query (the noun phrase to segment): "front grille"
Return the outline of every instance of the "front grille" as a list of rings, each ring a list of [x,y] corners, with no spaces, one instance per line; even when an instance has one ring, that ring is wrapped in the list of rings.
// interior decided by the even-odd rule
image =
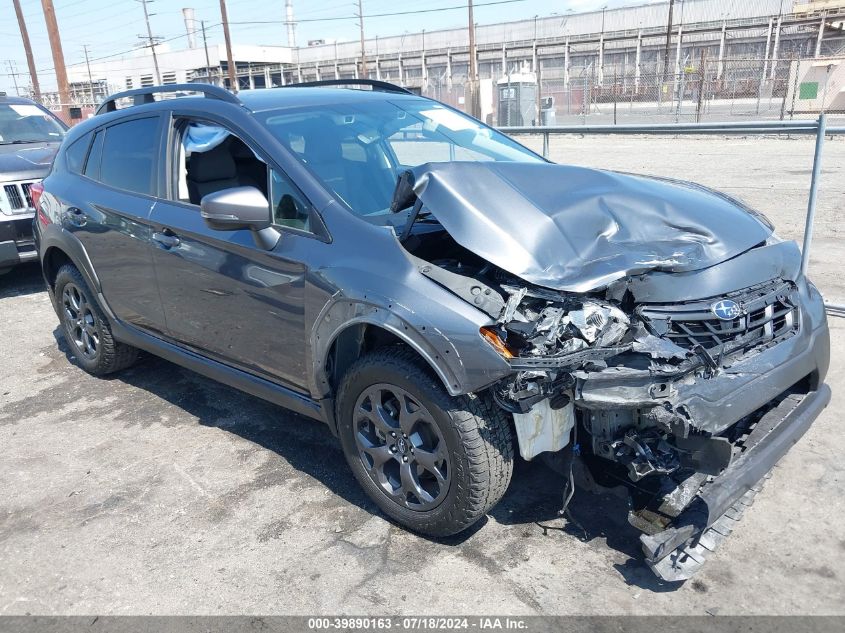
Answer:
[[[20,187],[23,193],[28,207],[33,208],[34,206],[32,200],[30,189],[32,183],[21,183]]]
[[[33,207],[30,188],[33,183],[27,182],[25,183],[11,183],[3,185],[3,190],[9,207],[12,212],[30,211]]]
[[[738,346],[749,347],[758,345],[797,330],[799,322],[797,290],[793,283],[780,280],[775,280],[720,296],[689,302],[661,305],[646,304],[640,307],[638,312],[652,333],[687,348],[703,347],[708,350],[716,350]],[[713,305],[723,299],[732,300],[740,306],[740,316],[730,320],[718,319],[713,311]]]
[[[21,209],[24,205],[23,198],[17,185],[14,184],[4,185],[4,189],[11,208],[13,210]]]

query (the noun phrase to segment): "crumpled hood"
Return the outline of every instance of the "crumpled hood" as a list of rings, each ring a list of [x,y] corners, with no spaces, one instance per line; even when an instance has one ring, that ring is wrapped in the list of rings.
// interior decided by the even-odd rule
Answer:
[[[733,199],[693,184],[571,166],[537,163],[475,162],[428,163],[414,169],[414,193],[459,244],[501,268],[533,284],[559,290],[581,292],[600,288],[625,276],[655,270],[678,272],[704,269],[734,257],[765,241],[773,230]]]
[[[0,181],[5,181],[32,178],[41,178],[47,175],[60,143],[45,143],[18,145],[0,145]]]

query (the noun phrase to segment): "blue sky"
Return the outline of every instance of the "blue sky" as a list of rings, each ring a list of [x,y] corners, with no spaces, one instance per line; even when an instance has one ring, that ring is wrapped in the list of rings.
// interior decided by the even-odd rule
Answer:
[[[137,0],[54,0],[66,64],[84,61],[83,46],[87,44],[91,59],[128,50],[140,43],[139,36],[145,33],[142,6]],[[365,20],[366,34],[370,37],[464,25],[466,21],[466,10],[447,8],[465,5],[465,0],[419,0],[408,2],[393,0],[363,0],[365,15],[420,9],[442,9],[436,12],[413,15],[372,18]],[[359,36],[356,17],[357,3],[352,0],[294,0],[295,17],[301,21],[297,29],[297,40],[300,44],[313,39],[355,40]],[[239,26],[232,24],[233,42],[282,45],[286,44],[284,21],[284,0],[226,0],[230,22],[279,20],[279,24]],[[521,0],[492,6],[479,6],[475,9],[475,22],[483,24],[567,12],[646,3],[650,0]],[[194,7],[197,20],[205,20],[208,26],[220,23],[219,0],[156,0],[149,4],[153,34],[167,39],[185,35],[181,7]],[[9,61],[17,69],[19,84],[27,85],[29,80],[24,52],[11,0],[0,0],[3,18],[0,22],[0,90],[14,95],[13,77],[9,75]],[[43,91],[56,88],[52,60],[40,0],[21,0]],[[217,26],[208,29],[209,42],[222,41],[222,28]],[[176,48],[186,44],[185,38],[174,40],[171,45]],[[479,5],[490,0],[474,0]],[[322,22],[326,18],[346,18]]]

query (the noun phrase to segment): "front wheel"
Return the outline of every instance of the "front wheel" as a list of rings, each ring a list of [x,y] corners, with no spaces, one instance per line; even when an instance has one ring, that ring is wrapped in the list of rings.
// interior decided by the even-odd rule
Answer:
[[[506,415],[485,396],[477,395],[450,397],[440,383],[411,351],[403,348],[388,348],[358,359],[345,375],[338,393],[338,426],[345,456],[356,478],[367,493],[387,515],[412,531],[440,538],[460,532],[480,519],[501,499],[510,481],[513,464],[513,446],[510,425]]]

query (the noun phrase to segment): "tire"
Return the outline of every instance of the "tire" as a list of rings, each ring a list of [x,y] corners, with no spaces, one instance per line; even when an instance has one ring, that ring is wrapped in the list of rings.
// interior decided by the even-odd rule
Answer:
[[[124,369],[132,365],[137,360],[138,350],[128,345],[115,341],[108,321],[100,308],[78,269],[74,265],[66,264],[57,273],[55,284],[55,293],[58,313],[65,339],[78,363],[86,371],[94,375],[104,375]]]
[[[338,390],[337,409],[338,429],[344,453],[354,475],[369,497],[392,519],[412,531],[434,537],[450,536],[462,531],[481,519],[503,496],[510,482],[513,466],[513,439],[507,414],[495,405],[487,394],[450,397],[439,380],[412,350],[400,347],[380,350],[359,359],[347,371]]]

